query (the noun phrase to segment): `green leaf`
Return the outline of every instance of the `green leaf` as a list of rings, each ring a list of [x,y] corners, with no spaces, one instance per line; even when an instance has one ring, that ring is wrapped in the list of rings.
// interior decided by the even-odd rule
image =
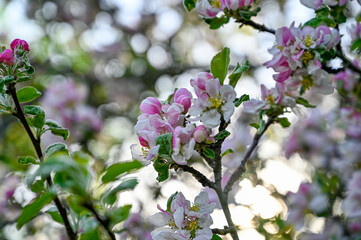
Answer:
[[[21,213],[17,220],[17,229],[21,229],[22,226],[33,219],[33,218],[37,216],[37,215],[44,206],[50,203],[53,199],[55,195],[55,194],[51,192],[47,192],[47,193],[42,194],[37,197],[33,201],[23,208]]]
[[[313,108],[317,107],[316,106],[309,104],[309,102],[305,99],[301,97],[299,97],[296,99],[296,103],[300,104],[306,107]]]
[[[240,98],[236,98],[234,101],[235,106],[238,107],[242,104],[242,102],[248,101],[250,99],[249,95],[245,94],[243,94]]]
[[[48,119],[45,121],[45,125],[46,125],[53,128],[63,128],[59,123],[54,120]]]
[[[250,126],[255,127],[253,128],[259,129],[260,125],[257,123],[251,123]]]
[[[128,179],[121,183],[116,187],[115,188],[108,191],[104,194],[102,199],[104,203],[112,205],[115,203],[117,193],[118,193],[125,190],[133,190],[136,186],[138,184],[138,180],[136,179]]]
[[[35,72],[35,68],[29,65],[25,67],[26,72],[31,75]]]
[[[54,154],[58,152],[62,152],[67,154],[68,152],[67,146],[65,144],[61,143],[56,143],[51,145],[46,149],[45,153],[45,157],[47,158]]]
[[[286,128],[290,126],[291,124],[287,118],[285,117],[281,118],[278,118],[276,121],[284,128]]]
[[[132,205],[126,205],[124,206],[116,209],[110,210],[112,211],[107,211],[106,215],[110,220],[112,226],[113,226],[127,219],[130,213],[130,208],[131,210]]]
[[[64,224],[64,222],[56,207],[52,207],[50,208],[45,212],[48,213],[50,215],[53,220],[61,224]]]
[[[65,140],[68,138],[69,134],[69,130],[65,128],[58,128],[51,127],[49,128],[52,134],[54,135],[63,137],[64,141]]]
[[[5,84],[10,83],[14,81],[14,77],[12,76],[5,76],[3,79],[3,80]]]
[[[191,11],[195,8],[196,4],[196,1],[198,0],[184,0],[184,5],[189,12]]]
[[[33,105],[29,105],[24,107],[24,112],[27,114],[33,115],[37,116],[35,115],[45,114],[44,110],[39,106]]]
[[[219,28],[225,24],[229,22],[229,18],[227,16],[223,16],[219,18],[218,17],[210,18],[205,18],[204,21],[208,24],[210,25],[210,29],[213,29],[214,30]]]
[[[229,136],[230,134],[230,132],[226,130],[222,130],[222,131],[215,135],[215,140],[217,141],[225,138]]]
[[[136,160],[133,161],[117,163],[112,165],[109,167],[107,169],[103,177],[102,178],[102,182],[105,183],[115,180],[119,175],[139,169],[143,167],[143,164]]]
[[[261,134],[265,129],[265,121],[262,119],[260,119],[259,124],[258,134]]]
[[[168,198],[167,203],[167,209],[166,210],[171,213],[172,213],[171,208],[171,204],[174,198],[178,193],[178,191],[174,193]]]
[[[250,65],[249,64],[248,60],[245,60],[240,66],[238,62],[237,65],[229,77],[229,85],[230,85],[234,88],[235,88],[238,81],[241,77],[243,73],[244,72],[248,70]]]
[[[204,148],[203,151],[204,154],[208,157],[212,159],[216,158],[215,157],[215,154],[213,150],[209,148]]]
[[[158,174],[157,180],[160,182],[167,180],[169,176],[169,169],[170,163],[165,162],[163,159],[159,158],[155,160],[153,165],[155,170],[159,173]]]
[[[351,51],[352,51],[356,50],[358,53],[361,52],[361,39],[358,39],[354,41],[351,46]]]
[[[17,81],[17,83],[28,81],[32,78],[28,76],[21,76],[19,77],[18,77],[16,81]]]
[[[168,157],[171,155],[172,149],[172,141],[173,135],[170,133],[166,134],[164,134],[157,137],[156,136],[155,143],[156,145],[160,145],[159,151],[158,152],[159,156],[164,157]]]
[[[29,86],[27,87],[25,87],[17,91],[17,95],[19,102],[23,103],[32,101],[41,96],[41,92],[36,89],[36,88]]]
[[[228,149],[222,153],[221,156],[222,157],[223,157],[229,154],[234,152],[233,149]]]
[[[38,179],[40,180],[36,180],[35,183],[33,183],[30,187],[31,191],[33,191],[35,193],[42,193],[40,192],[44,191],[45,185],[44,186],[45,180],[46,179]]]
[[[217,54],[216,55],[212,60],[211,63],[211,73],[212,73],[214,77],[219,79],[221,85],[223,85],[225,77],[227,76],[229,63],[230,63],[230,52],[229,48],[224,48],[222,51]]]
[[[215,234],[214,233],[211,240],[222,240],[222,238]]]
[[[19,156],[18,159],[18,163],[26,165],[29,164],[39,164],[39,163],[36,158],[35,158],[31,156]]]

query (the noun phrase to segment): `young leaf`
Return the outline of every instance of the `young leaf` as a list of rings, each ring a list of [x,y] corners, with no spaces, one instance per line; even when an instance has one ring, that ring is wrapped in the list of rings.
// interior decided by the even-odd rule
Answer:
[[[215,140],[217,141],[225,138],[229,136],[230,134],[230,132],[226,130],[222,130],[222,131],[215,135]]]
[[[305,99],[301,97],[299,97],[296,99],[296,103],[300,104],[306,107],[313,108],[317,107],[316,106],[309,104],[309,102]]]
[[[128,179],[121,183],[116,187],[115,188],[108,191],[104,194],[102,199],[104,203],[108,204],[113,205],[116,200],[116,194],[119,192],[126,190],[131,190],[135,188],[135,187],[138,183],[137,179]]]
[[[17,229],[21,229],[22,226],[33,219],[40,211],[44,206],[50,203],[53,199],[55,195],[55,194],[51,192],[47,192],[38,196],[38,197],[34,199],[31,203],[24,207],[20,215],[17,220]]]
[[[3,80],[5,84],[10,83],[14,81],[14,77],[12,76],[5,76],[3,79]]]
[[[219,79],[221,85],[223,85],[225,77],[227,76],[229,63],[230,63],[230,52],[229,48],[225,48],[220,52],[212,59],[211,64],[211,73],[212,73],[214,77]]]
[[[124,173],[133,171],[139,169],[143,167],[143,164],[136,160],[128,162],[123,162],[114,164],[107,168],[106,172],[102,178],[102,182],[105,183],[115,180],[118,176]]]
[[[167,180],[169,176],[169,166],[171,165],[160,158],[159,158],[154,161],[154,168],[158,173],[157,181],[158,180],[160,182]]]
[[[208,148],[204,148],[203,151],[204,154],[208,157],[212,159],[216,158],[215,157],[215,154],[213,150]]]
[[[35,115],[45,114],[44,110],[39,106],[33,105],[29,105],[24,107],[24,112],[27,114],[33,115],[37,116]]]
[[[244,72],[248,70],[250,65],[249,64],[248,60],[245,60],[240,66],[238,62],[237,65],[229,77],[229,85],[231,85],[234,89],[238,81],[241,77],[243,73]]]
[[[286,128],[290,126],[291,124],[286,117],[282,118],[278,118],[276,121],[284,128]]]
[[[221,156],[222,157],[223,157],[229,154],[235,152],[231,149],[228,149],[222,153]]]
[[[163,157],[167,157],[171,155],[172,149],[172,141],[173,135],[170,133],[166,134],[164,134],[157,137],[156,136],[155,143],[156,145],[160,145],[160,147],[158,153],[159,155]]]
[[[58,152],[62,152],[67,154],[68,152],[67,146],[65,144],[61,143],[56,143],[51,145],[46,149],[45,153],[45,157],[47,158],[54,154]]]
[[[65,140],[68,138],[69,134],[69,130],[65,128],[58,128],[51,127],[49,128],[52,134],[54,135],[63,137],[64,141]]]
[[[64,224],[63,220],[56,207],[52,207],[50,208],[45,212],[49,214],[54,221],[60,223],[60,224]]]
[[[242,103],[243,102],[248,101],[250,99],[249,96],[250,95],[244,94],[239,98],[236,98],[234,101],[235,107],[239,107]]]
[[[46,125],[53,128],[63,128],[59,123],[54,120],[48,119],[45,121],[45,125]]]
[[[196,1],[198,0],[184,0],[184,5],[189,12],[191,11],[195,8],[196,4]]]
[[[26,165],[29,164],[39,164],[39,162],[37,162],[36,158],[35,158],[31,156],[19,156],[18,159],[18,163]]]
[[[251,123],[250,126],[255,127],[253,128],[259,129],[260,125],[257,123]]]
[[[224,25],[225,24],[229,22],[229,18],[227,16],[223,16],[219,18],[218,17],[210,18],[208,18],[204,19],[206,23],[210,25],[210,29],[217,29]]]
[[[174,198],[178,193],[178,191],[174,193],[168,198],[167,203],[167,209],[165,209],[169,212],[173,212],[171,210],[171,205]]]
[[[260,119],[259,124],[258,134],[261,134],[265,129],[265,121],[262,119]]]
[[[38,179],[40,180],[36,180],[35,183],[33,183],[30,187],[31,191],[33,191],[35,193],[42,193],[40,192],[44,191],[45,185],[44,186],[45,180],[46,179]]]
[[[126,205],[124,206],[114,210],[108,211],[106,214],[110,221],[111,226],[113,226],[127,219],[130,213],[130,208],[131,210],[132,205]]]
[[[41,92],[39,92],[36,88],[29,86],[18,90],[17,93],[17,95],[19,102],[23,103],[32,101],[41,96]]]
[[[222,238],[215,234],[214,233],[211,240],[222,240]]]

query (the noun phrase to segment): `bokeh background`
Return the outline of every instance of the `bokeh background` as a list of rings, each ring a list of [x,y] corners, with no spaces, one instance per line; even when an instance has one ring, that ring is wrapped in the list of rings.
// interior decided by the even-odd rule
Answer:
[[[259,87],[261,83],[271,87],[275,84],[272,78],[273,71],[261,65],[272,57],[267,51],[274,43],[274,36],[267,33],[260,33],[250,27],[239,28],[239,24],[231,23],[213,32],[194,12],[187,13],[180,0],[56,0],[52,1],[0,0],[0,44],[7,46],[16,37],[29,42],[31,61],[36,70],[34,78],[29,84],[34,85],[44,93],[38,102],[46,111],[48,116],[70,129],[70,139],[66,142],[72,151],[83,149],[96,159],[93,168],[98,172],[113,163],[131,159],[130,145],[138,142],[133,130],[136,119],[140,115],[139,104],[146,96],[155,96],[165,100],[177,88],[190,86],[189,80],[200,72],[209,70],[209,64],[213,56],[225,46],[231,48],[231,66],[248,58],[252,69],[243,76],[236,89],[238,95],[246,93],[254,97],[260,96]],[[240,183],[240,190],[235,197],[237,205],[232,205],[235,223],[243,228],[240,238],[256,240],[265,238],[256,232],[258,217],[267,219],[286,212],[286,207],[277,197],[291,191],[296,191],[301,181],[308,179],[312,168],[297,155],[288,161],[282,154],[282,145],[288,132],[276,126],[271,129],[259,148],[257,160],[251,170],[256,172]],[[141,182],[134,192],[121,193],[119,204],[132,203],[134,212],[141,211],[144,218],[157,211],[156,205],[165,206],[166,200],[175,190],[183,192],[188,199],[194,199],[202,187],[185,174],[178,176],[173,173],[171,179],[161,184],[156,183],[156,174],[152,167],[146,167],[137,174]],[[16,163],[17,156],[34,155],[30,141],[19,123],[9,116],[0,116],[0,194],[6,191],[7,181],[13,180],[12,184],[18,186],[24,171],[32,171]],[[255,2],[263,9],[254,20],[274,29],[283,26],[289,26],[293,21],[297,25],[310,19],[315,13],[295,0],[260,0]],[[17,211],[14,205],[14,212],[0,212],[0,239],[49,239],[54,230],[60,239],[62,228],[56,224],[49,228],[47,219],[40,219],[18,232],[12,224],[2,225],[2,220],[16,218]],[[16,189],[15,196],[23,205],[32,198],[23,185]],[[316,99],[326,109],[338,104],[334,95],[325,99]],[[215,221],[214,227],[223,227],[223,212],[217,211],[213,214]],[[45,135],[42,143],[44,147],[62,139]],[[355,15],[360,9],[355,0],[348,14]],[[236,113],[231,122],[236,123],[241,114]],[[314,224],[315,231],[320,228],[321,224]],[[230,127],[236,133],[237,125]],[[206,170],[200,163],[197,168]],[[292,122],[297,118],[290,114]],[[268,231],[274,231],[270,225]],[[347,31],[345,27],[340,33]]]

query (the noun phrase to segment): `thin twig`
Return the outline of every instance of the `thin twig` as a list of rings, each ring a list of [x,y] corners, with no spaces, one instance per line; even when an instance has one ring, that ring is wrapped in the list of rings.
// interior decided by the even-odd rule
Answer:
[[[239,167],[234,171],[224,189],[224,192],[227,193],[230,191],[234,183],[237,182],[242,175],[245,171],[246,170],[245,168],[246,164],[250,157],[253,152],[257,146],[261,137],[272,123],[273,123],[273,119],[271,118],[270,118],[265,125],[265,127],[262,132],[258,133],[256,133],[253,139],[253,141],[242,161]]]
[[[12,83],[8,85],[8,92],[12,96],[15,106],[16,113],[12,114],[15,116],[20,120],[26,131],[36,151],[38,157],[41,162],[43,159],[43,155],[40,144],[40,139],[36,139],[26,119],[23,111],[19,102],[16,92],[15,84],[13,83]],[[63,220],[69,239],[74,240],[76,239],[76,235],[74,232],[68,219],[67,212],[65,208],[63,206],[58,197],[59,196],[55,196],[54,200],[53,200]],[[46,180],[50,188],[53,184],[51,178],[50,179],[50,175]]]
[[[194,178],[198,180],[202,185],[202,186],[206,187],[210,187],[210,188],[214,189],[215,187],[214,183],[212,182],[205,176],[200,172],[192,167],[185,165],[177,165],[177,167],[181,169],[185,172],[191,173]]]
[[[211,229],[212,231],[212,233],[216,234],[225,235],[231,232],[231,230],[226,226],[225,225],[225,229]]]
[[[240,19],[235,22],[239,22],[243,24],[239,26],[241,27],[240,28],[245,25],[248,25],[260,31],[267,32],[273,34],[274,34],[277,32],[273,29],[269,28],[264,25],[257,23],[251,20],[248,20]]]

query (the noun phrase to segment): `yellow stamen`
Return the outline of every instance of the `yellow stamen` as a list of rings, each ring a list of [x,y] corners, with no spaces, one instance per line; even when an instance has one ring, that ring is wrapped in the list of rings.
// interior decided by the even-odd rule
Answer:
[[[211,107],[209,108],[219,108],[222,104],[223,103],[221,98],[214,98],[210,97],[209,100],[211,103]]]
[[[212,6],[220,9],[221,7],[221,5],[220,0],[211,0],[210,3]]]
[[[312,55],[313,54],[307,51],[306,50],[303,54],[302,58],[304,63],[306,64],[311,60],[312,60],[314,56]]]
[[[308,34],[304,40],[305,44],[306,47],[310,47],[314,42],[311,38],[311,35]]]
[[[304,76],[301,82],[302,85],[305,89],[306,90],[310,89],[313,85],[313,80],[309,74],[308,76]]]

